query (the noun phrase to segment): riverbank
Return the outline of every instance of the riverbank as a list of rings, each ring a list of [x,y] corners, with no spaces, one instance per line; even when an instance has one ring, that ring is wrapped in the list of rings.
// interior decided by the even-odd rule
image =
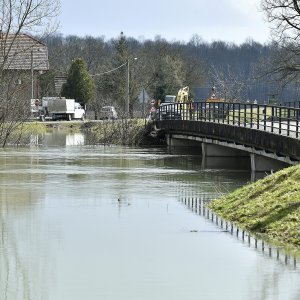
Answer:
[[[142,146],[161,145],[162,141],[157,137],[151,136],[152,127],[151,123],[147,122],[147,123],[142,119],[123,119],[115,121],[88,122],[82,123],[81,131],[85,133],[87,139],[87,143],[92,144],[99,144],[137,146]]]
[[[292,251],[300,252],[300,164],[279,171],[266,177],[252,184],[247,185],[229,194],[211,202],[209,208],[226,220],[232,222],[237,226],[254,234],[278,246],[284,247]]]
[[[152,128],[152,124],[142,119],[119,119],[121,120],[109,121],[73,121],[45,121],[47,122],[34,121],[17,124],[10,131],[9,138],[4,142],[8,145],[26,145],[30,143],[32,135],[41,135],[46,132],[54,130],[76,133],[83,132],[86,136],[86,143],[92,145],[100,144],[109,145],[143,146],[155,146],[162,145],[163,141],[158,137],[151,135]]]
[[[47,121],[45,122],[30,122],[26,123],[28,127],[32,128],[36,130],[37,129],[41,132],[46,132],[47,130],[56,129],[60,130],[76,132],[80,132],[82,127],[84,123],[81,121]]]

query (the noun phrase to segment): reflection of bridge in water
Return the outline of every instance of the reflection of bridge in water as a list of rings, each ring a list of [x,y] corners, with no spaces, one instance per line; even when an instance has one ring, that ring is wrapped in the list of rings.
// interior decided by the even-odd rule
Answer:
[[[193,213],[198,215],[202,217],[216,225],[216,231],[220,230],[229,234],[230,234],[243,243],[247,243],[249,247],[252,247],[256,250],[269,257],[296,268],[299,260],[296,256],[290,254],[289,252],[282,248],[267,242],[260,237],[245,230],[240,228],[233,223],[222,218],[217,215],[208,208],[207,205],[211,200],[215,199],[217,195],[207,194],[203,193],[197,197],[182,197],[178,200],[189,210]],[[196,229],[190,231],[196,233],[200,233],[204,231]]]
[[[190,110],[187,105],[175,103],[164,106],[164,111],[158,109],[158,117],[156,123],[156,127],[159,133],[165,136],[167,141],[168,145],[176,147],[200,147],[203,158],[232,157],[248,157],[252,171],[263,171],[276,170],[285,166],[297,164],[300,160],[300,108],[242,103],[229,103],[219,102],[211,103],[195,102]]]

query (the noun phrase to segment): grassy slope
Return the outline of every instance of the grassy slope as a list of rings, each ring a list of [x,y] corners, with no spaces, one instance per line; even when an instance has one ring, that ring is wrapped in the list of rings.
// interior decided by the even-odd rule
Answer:
[[[300,164],[297,166],[286,168],[252,184],[243,187],[232,193],[210,203],[209,207],[218,214],[225,219],[233,222],[237,225],[251,232],[264,235],[265,238],[269,239],[275,243],[281,245],[294,248],[300,251]]]

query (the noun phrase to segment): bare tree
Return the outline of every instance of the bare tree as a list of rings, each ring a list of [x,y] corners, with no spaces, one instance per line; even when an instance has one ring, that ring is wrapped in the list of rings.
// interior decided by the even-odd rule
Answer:
[[[298,41],[300,34],[300,0],[262,0],[262,8],[266,13],[269,22],[274,25],[272,35],[274,39],[282,44],[284,44]]]
[[[218,68],[213,66],[211,69],[210,75],[216,85],[218,89],[218,95],[217,97],[234,102],[240,102],[245,100],[245,95],[247,84],[247,80],[245,79],[245,75],[241,74],[237,74],[236,72],[232,72],[228,64],[227,68]]]
[[[270,82],[277,82],[278,91],[283,89],[287,85],[292,82],[299,81],[300,73],[300,51],[296,45],[292,44],[288,44],[284,46],[280,46],[278,43],[274,43],[270,48],[271,50],[269,56],[264,58],[257,64],[256,68],[257,74],[261,74],[257,77],[263,76]]]
[[[273,40],[273,44],[269,46],[271,50],[269,56],[260,62],[257,69],[260,69],[259,73],[267,77],[269,81],[277,82],[277,87],[278,91],[283,90],[288,85],[293,82],[298,82],[300,77],[300,52],[299,48],[300,28],[300,0],[262,0],[261,5],[262,9],[266,12],[267,19],[273,27],[271,33]]]
[[[44,70],[48,69],[48,59],[39,59],[39,56],[47,57],[47,49],[40,41],[57,28],[57,23],[51,21],[55,18],[59,11],[60,4],[59,0],[0,0],[0,105],[0,143],[4,146],[10,141],[16,144],[20,139],[20,133],[16,134],[16,128],[20,132],[22,123],[28,118],[30,110],[30,95],[28,98],[26,93],[32,84],[34,75],[39,70]],[[39,61],[44,66],[39,66],[34,62]],[[35,37],[27,35],[30,34]]]
[[[53,21],[53,18],[57,16],[60,8],[60,0],[1,0],[0,3],[1,7],[0,24],[0,29],[6,36],[9,34],[13,34],[16,36],[22,32],[29,32],[33,35],[38,36],[40,39],[46,35],[53,32],[57,29],[57,23]]]

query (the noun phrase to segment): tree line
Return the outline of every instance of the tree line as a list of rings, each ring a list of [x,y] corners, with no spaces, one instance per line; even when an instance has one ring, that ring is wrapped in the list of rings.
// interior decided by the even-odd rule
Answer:
[[[191,91],[191,98],[197,101],[205,100],[209,95],[211,86],[215,85],[217,92],[221,98],[225,98],[235,101],[249,101],[267,102],[270,98],[275,97],[282,101],[296,101],[299,96],[299,88],[291,81],[278,84],[278,76],[270,71],[271,65],[270,60],[283,53],[278,44],[279,43],[261,44],[250,39],[239,45],[222,41],[206,42],[200,36],[196,35],[187,43],[176,41],[170,42],[160,37],[150,40],[143,41],[127,37],[122,32],[118,38],[107,40],[103,37],[87,37],[52,35],[47,38],[46,43],[48,47],[51,70],[42,81],[47,81],[53,84],[44,85],[43,93],[48,96],[54,94],[53,78],[57,75],[67,75],[73,61],[77,58],[81,58],[85,63],[86,69],[93,79],[94,83],[94,95],[89,101],[90,105],[96,110],[105,105],[114,105],[122,112],[126,103],[128,78],[128,60],[130,65],[129,72],[129,84],[130,111],[133,111],[139,107],[139,95],[144,88],[151,98],[163,100],[166,94],[176,94],[181,87],[189,86]]]
[[[195,100],[203,100],[209,96],[209,87],[214,84],[220,96],[235,101],[244,101],[256,99],[260,102],[268,101],[268,97],[280,98],[280,100],[297,101],[299,97],[300,54],[299,50],[300,16],[299,0],[261,0],[262,7],[273,29],[273,42],[264,46],[251,39],[240,45],[220,41],[206,42],[198,35],[194,35],[190,41],[185,43],[177,41],[169,42],[159,36],[152,40],[138,40],[121,34],[117,38],[106,40],[104,36],[94,37],[63,36],[59,34],[53,34],[56,30],[56,17],[59,12],[60,0],[13,1],[3,0],[3,12],[0,18],[1,47],[0,60],[0,82],[1,86],[0,101],[0,128],[3,132],[0,136],[5,138],[0,142],[4,145],[11,131],[7,125],[8,120],[12,122],[13,127],[27,118],[20,118],[27,106],[27,99],[20,100],[24,94],[16,83],[17,74],[6,71],[7,59],[17,57],[19,53],[12,53],[7,40],[8,35],[13,37],[13,42],[23,32],[27,32],[46,43],[49,51],[50,71],[40,77],[41,96],[50,96],[55,94],[54,83],[55,76],[70,74],[72,63],[81,62],[77,74],[84,68],[83,76],[89,83],[91,92],[82,93],[82,102],[87,102],[94,111],[106,104],[114,105],[121,111],[125,110],[126,100],[128,96],[130,113],[134,113],[139,107],[138,96],[144,88],[152,98],[163,100],[166,94],[176,94],[180,87],[189,86],[192,92],[190,96]],[[63,91],[66,95],[74,90],[70,85],[73,81],[69,80]],[[21,114],[17,114],[9,108],[16,104]],[[76,64],[72,69],[76,70]]]

